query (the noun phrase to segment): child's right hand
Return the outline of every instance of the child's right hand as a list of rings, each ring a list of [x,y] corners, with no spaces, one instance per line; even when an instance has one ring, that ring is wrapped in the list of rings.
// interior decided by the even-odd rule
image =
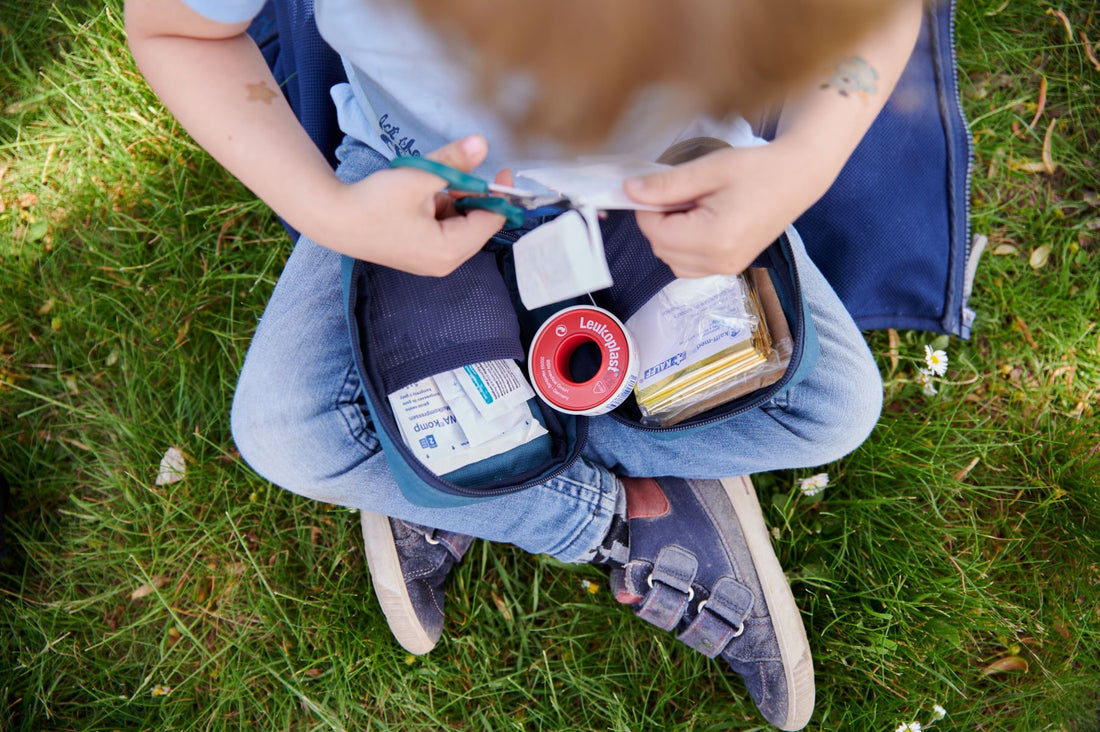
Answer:
[[[446,184],[437,176],[413,168],[396,168],[379,171],[354,184],[340,186],[335,192],[322,230],[311,234],[323,245],[354,257],[418,275],[439,276],[449,274],[477,252],[505,223],[504,217],[482,210],[472,210],[463,215],[454,210],[454,199],[442,190]],[[431,159],[466,172],[472,171],[487,155],[487,143],[482,136],[472,135],[451,143],[427,155]]]

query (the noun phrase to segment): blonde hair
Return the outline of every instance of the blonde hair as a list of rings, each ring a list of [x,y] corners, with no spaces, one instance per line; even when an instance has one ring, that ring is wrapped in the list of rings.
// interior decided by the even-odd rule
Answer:
[[[691,111],[720,117],[733,113],[750,116],[791,89],[829,71],[860,38],[899,5],[901,0],[554,0],[412,0],[423,19],[443,35],[474,51],[483,100],[497,106],[519,136],[547,136],[582,148],[604,140],[642,90],[655,84],[675,84],[699,108]],[[513,115],[499,103],[504,79],[516,71],[528,73],[536,82],[536,96],[521,114]]]

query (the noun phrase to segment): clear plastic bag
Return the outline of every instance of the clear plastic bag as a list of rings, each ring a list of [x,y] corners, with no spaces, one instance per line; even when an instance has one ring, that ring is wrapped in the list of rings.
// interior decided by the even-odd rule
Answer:
[[[792,339],[767,270],[753,269],[742,275],[719,275],[705,278],[677,280],[669,284],[641,308],[627,323],[638,345],[642,371],[634,393],[645,425],[670,426],[779,380],[791,359]]]

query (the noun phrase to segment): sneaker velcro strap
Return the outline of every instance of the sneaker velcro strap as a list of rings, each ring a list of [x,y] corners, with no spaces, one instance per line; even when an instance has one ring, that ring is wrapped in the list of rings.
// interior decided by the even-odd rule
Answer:
[[[638,616],[650,623],[667,631],[674,629],[681,620],[694,594],[691,586],[698,568],[698,561],[695,555],[676,545],[663,547],[658,554],[656,562],[647,580],[650,590],[645,594],[645,599],[636,612]]]
[[[445,531],[437,530],[434,534],[434,538],[445,546],[456,560],[461,560],[473,541],[473,537],[466,535]]]
[[[725,650],[730,641],[742,634],[745,628],[744,623],[753,605],[753,596],[750,590],[730,577],[724,577],[716,583],[710,596],[700,602],[697,616],[678,638],[694,650],[710,658],[716,657]]]

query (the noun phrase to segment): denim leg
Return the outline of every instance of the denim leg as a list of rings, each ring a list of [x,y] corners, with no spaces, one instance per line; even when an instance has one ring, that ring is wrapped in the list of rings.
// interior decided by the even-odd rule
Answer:
[[[807,255],[800,239],[792,228],[789,232],[804,292],[820,339],[821,353],[815,368],[801,383],[761,407],[716,425],[695,430],[690,440],[674,439],[677,435],[647,433],[626,426],[605,415],[591,420],[584,456],[626,476],[675,476],[689,478],[719,478],[766,471],[816,466],[831,462],[851,452],[868,437],[880,414],[882,402],[881,376],[864,338],[831,287]]]

